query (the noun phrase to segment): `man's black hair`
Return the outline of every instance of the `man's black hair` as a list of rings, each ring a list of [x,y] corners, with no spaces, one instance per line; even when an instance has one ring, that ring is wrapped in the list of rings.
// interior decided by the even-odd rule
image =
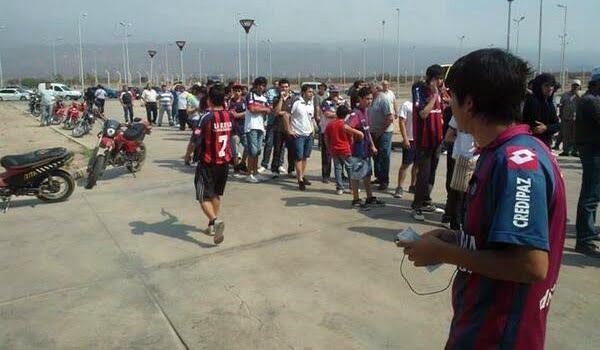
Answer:
[[[362,88],[358,91],[358,92],[357,96],[360,98],[364,98],[372,93],[371,87],[367,86]]]
[[[429,66],[426,71],[426,82],[428,83],[433,79],[438,78],[442,78],[443,76],[443,69],[439,64],[435,64],[430,66]]]
[[[282,84],[286,84],[290,85],[290,83],[288,79],[284,78],[279,80],[279,85],[281,86]]]
[[[314,88],[310,85],[306,84],[307,85],[303,85],[301,88],[301,93],[305,93],[309,89]]]
[[[445,84],[450,90],[455,101],[460,105],[464,104],[466,97],[470,96],[474,104],[475,113],[487,122],[507,125],[519,119],[521,112],[521,104],[525,98],[527,81],[530,70],[526,62],[519,58],[500,49],[494,48],[474,51],[462,57],[452,65]]]
[[[545,84],[549,84],[554,87],[556,87],[557,83],[555,78],[552,74],[548,73],[542,73],[535,77],[532,82],[531,88],[534,94],[535,95],[539,95],[540,97],[542,93],[541,90],[543,85]]]
[[[265,85],[267,85],[267,79],[264,77],[257,77],[254,81],[254,86]]]
[[[213,85],[208,92],[208,97],[214,106],[220,107],[224,106],[225,94],[225,89],[223,85],[218,83],[214,85]]]
[[[362,84],[366,81],[363,80],[358,80],[353,83],[353,87],[356,89]]]
[[[320,89],[320,87],[324,87],[326,90],[328,87],[329,86],[325,83],[321,83],[319,87]]]
[[[345,119],[347,115],[351,113],[350,109],[345,105],[342,105],[338,107],[336,111],[336,115],[338,119]]]

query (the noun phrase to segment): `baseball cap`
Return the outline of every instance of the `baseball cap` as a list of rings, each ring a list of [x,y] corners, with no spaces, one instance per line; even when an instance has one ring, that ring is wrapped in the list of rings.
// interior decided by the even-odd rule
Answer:
[[[591,77],[590,81],[600,81],[600,66],[596,66],[598,67],[593,68],[591,72]]]
[[[340,92],[338,88],[336,86],[332,85],[329,88],[329,92],[332,93],[338,93]]]
[[[573,81],[572,79],[571,85],[576,85],[581,86],[582,84],[580,79],[574,79]]]

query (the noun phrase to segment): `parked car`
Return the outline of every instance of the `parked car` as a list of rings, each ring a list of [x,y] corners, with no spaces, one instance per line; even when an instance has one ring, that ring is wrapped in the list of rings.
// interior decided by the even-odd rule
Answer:
[[[313,88],[314,91],[317,92],[319,88],[319,86],[323,83],[317,82],[303,82],[301,85],[301,87],[308,85]]]
[[[15,88],[3,88],[5,89],[0,89],[0,101],[7,100],[5,101],[12,100],[19,100],[24,101],[29,99],[29,93],[25,92],[21,92],[19,89]]]
[[[118,92],[112,89],[105,87],[104,88],[105,92],[106,91],[107,98],[118,98],[119,96]]]
[[[55,93],[56,97],[61,97],[65,99],[69,99],[76,100],[80,99],[83,95],[81,91],[76,90],[72,90],[71,88],[64,84],[55,83],[51,83],[51,88]],[[45,82],[38,85],[38,91],[40,92],[46,90]]]
[[[3,88],[13,88],[17,89],[21,92],[25,92],[33,95],[34,91],[24,86],[20,85],[8,85]]]

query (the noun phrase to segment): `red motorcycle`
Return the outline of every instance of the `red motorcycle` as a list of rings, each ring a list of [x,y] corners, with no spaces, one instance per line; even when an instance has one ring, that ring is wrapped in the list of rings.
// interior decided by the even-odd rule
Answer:
[[[87,170],[88,174],[86,189],[93,188],[106,169],[107,165],[118,166],[125,166],[135,177],[135,172],[140,171],[145,160],[147,150],[143,141],[146,135],[151,133],[151,128],[150,123],[146,121],[142,122],[140,118],[135,118],[133,124],[123,124],[118,121],[111,119],[105,120],[102,131],[98,135],[98,143],[89,161]]]
[[[35,196],[41,200],[47,202],[59,202],[68,199],[73,192],[75,187],[75,183],[71,174],[61,168],[73,159],[73,152],[68,151],[64,148],[60,148],[41,149],[27,154],[13,155],[6,156],[0,159],[0,165],[6,169],[6,172],[0,174],[0,198],[4,203],[4,212],[7,212],[12,196]]]
[[[67,108],[65,104],[62,100],[57,100],[54,105],[52,111],[51,124],[56,125],[62,124],[67,118]]]
[[[82,114],[85,110],[85,102],[81,103],[73,102],[67,111],[67,115],[65,120],[63,124],[63,128],[69,130],[73,130],[79,121]]]

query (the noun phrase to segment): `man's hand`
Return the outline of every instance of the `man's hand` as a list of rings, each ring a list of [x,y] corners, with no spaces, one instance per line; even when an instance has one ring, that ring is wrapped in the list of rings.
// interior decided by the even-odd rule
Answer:
[[[378,154],[378,150],[374,145],[372,146],[371,147],[371,152],[374,154],[372,155],[376,155]]]
[[[407,140],[403,140],[402,143],[402,148],[406,150],[410,149],[410,142]]]
[[[191,155],[189,154],[185,154],[184,159],[184,164],[188,166],[191,165]]]
[[[297,138],[299,135],[291,130],[288,130],[288,135],[293,138]]]
[[[424,234],[421,239],[410,241],[399,241],[398,245],[404,248],[404,252],[408,257],[409,260],[414,262],[414,265],[418,267],[438,264],[441,263],[440,258],[442,251],[450,245],[450,244],[443,241],[432,234]]]
[[[538,121],[534,122],[537,124],[533,129],[533,132],[536,134],[541,134],[545,133],[548,129],[546,125]]]
[[[423,236],[432,236],[437,238],[447,243],[454,244],[456,244],[456,239],[457,237],[455,232],[451,230],[445,229],[437,229],[430,231],[423,234]]]

